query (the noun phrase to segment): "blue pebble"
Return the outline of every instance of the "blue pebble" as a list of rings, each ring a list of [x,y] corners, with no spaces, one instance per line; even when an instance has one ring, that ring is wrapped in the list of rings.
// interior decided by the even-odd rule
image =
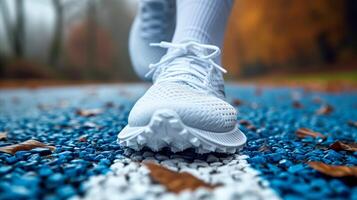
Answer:
[[[38,174],[42,177],[46,177],[49,176],[53,174],[53,170],[51,168],[44,166],[46,167],[42,167],[38,170]]]
[[[107,159],[101,159],[99,162],[99,164],[108,166],[112,163]]]
[[[9,173],[12,169],[12,167],[10,166],[1,166],[0,169],[0,175],[6,174]]]
[[[17,159],[22,160],[27,159],[29,155],[30,157],[31,153],[27,151],[19,151],[15,153],[15,157],[16,155]]]
[[[47,148],[35,148],[31,150],[31,153],[38,154],[41,156],[44,156],[49,155],[53,152],[49,149]]]
[[[70,197],[75,195],[76,193],[75,189],[72,186],[68,185],[64,185],[66,186],[59,187],[56,191],[56,193],[60,199],[66,199]]]
[[[286,168],[290,167],[290,166],[294,164],[290,161],[285,159],[282,160],[280,160],[279,163],[280,166]]]
[[[64,184],[65,178],[62,174],[58,173],[53,174],[52,176],[48,177],[48,178],[46,182],[46,186],[50,188],[54,188],[63,184]]]
[[[303,164],[295,164],[297,165],[293,165],[288,168],[288,172],[295,174],[296,173],[300,172],[305,168]]]
[[[266,159],[262,156],[254,156],[256,157],[249,158],[248,161],[253,164],[261,164],[266,163]]]
[[[5,159],[8,165],[9,163],[10,165],[16,163],[18,160],[16,156],[10,156],[12,157],[8,157]]]
[[[326,156],[325,154],[324,158],[332,161],[333,160],[338,160],[342,158],[344,156],[342,155],[341,154],[336,152],[337,151],[332,150],[328,150]]]

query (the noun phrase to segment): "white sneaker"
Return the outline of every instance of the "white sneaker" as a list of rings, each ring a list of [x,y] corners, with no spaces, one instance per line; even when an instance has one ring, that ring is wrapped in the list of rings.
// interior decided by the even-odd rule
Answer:
[[[236,111],[232,106],[225,101],[224,88],[224,83],[222,73],[226,71],[214,62],[213,58],[220,54],[219,48],[212,45],[205,45],[194,42],[175,44],[164,42],[153,45],[171,49],[168,54],[162,58],[160,62],[149,66],[151,70],[148,75],[153,74],[154,85],[136,102],[129,115],[128,125],[122,130],[118,136],[118,140],[121,145],[138,150],[146,146],[155,151],[168,147],[174,152],[182,151],[189,148],[194,148],[197,153],[219,152],[226,153],[235,153],[246,141],[245,135],[238,129]]]
[[[129,39],[129,55],[135,71],[140,78],[148,80],[151,80],[151,77],[145,77],[145,75],[149,70],[149,64],[158,62],[166,52],[166,49],[150,46],[150,43],[156,43],[162,41],[171,41],[175,30],[176,16],[176,7],[175,0],[139,0],[139,10],[131,27]]]

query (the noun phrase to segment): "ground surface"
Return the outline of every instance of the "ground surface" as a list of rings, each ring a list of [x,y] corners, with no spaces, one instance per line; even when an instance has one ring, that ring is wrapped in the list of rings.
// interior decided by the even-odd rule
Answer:
[[[7,139],[0,139],[0,147],[19,143],[29,139],[34,139],[55,146],[56,150],[52,153],[42,147],[28,151],[19,151],[14,155],[0,152],[0,199],[158,199],[277,199],[281,198],[288,199],[357,199],[356,179],[341,179],[328,177],[314,170],[307,165],[307,161],[321,161],[327,164],[357,166],[357,154],[352,152],[335,151],[328,148],[334,141],[357,142],[357,128],[348,124],[347,121],[357,121],[357,92],[327,94],[296,89],[280,88],[258,88],[251,86],[228,85],[227,90],[227,98],[239,109],[239,117],[242,131],[248,136],[248,143],[241,153],[233,155],[198,155],[188,151],[177,155],[166,151],[155,153],[145,150],[141,152],[134,152],[128,149],[122,149],[116,142],[117,133],[126,125],[129,111],[134,102],[146,89],[147,85],[97,85],[76,87],[0,90],[0,132],[7,132]],[[186,171],[209,183],[218,183],[223,185],[211,191],[199,189],[194,192],[182,192],[178,196],[168,192],[165,188],[150,179],[147,168],[140,164],[142,160],[157,162],[175,171]],[[328,138],[296,138],[295,131],[300,128],[308,128],[321,133]],[[326,105],[331,105],[331,112],[315,113]]]

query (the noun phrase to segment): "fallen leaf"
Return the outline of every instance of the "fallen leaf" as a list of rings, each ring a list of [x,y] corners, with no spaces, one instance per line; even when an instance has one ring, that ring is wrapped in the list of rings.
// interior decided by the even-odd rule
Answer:
[[[106,102],[105,105],[106,108],[111,108],[115,107],[115,104],[112,102]]]
[[[83,135],[79,137],[78,140],[78,141],[83,142],[87,142],[87,135]]]
[[[262,87],[256,87],[255,94],[257,96],[261,96],[263,91]]]
[[[321,104],[322,103],[322,99],[320,97],[316,96],[314,97],[313,97],[312,101],[316,104]]]
[[[265,143],[257,150],[260,152],[269,152],[270,150],[269,145],[268,147],[267,143]]]
[[[7,138],[7,132],[0,132],[0,140],[6,140]]]
[[[181,173],[175,172],[159,165],[154,163],[148,162],[143,163],[147,166],[150,171],[150,175],[153,180],[159,183],[167,188],[170,192],[179,193],[184,190],[189,190],[193,191],[201,187],[212,189],[218,186],[219,185],[214,185],[208,184],[202,181],[189,173],[185,172]]]
[[[315,132],[307,128],[302,128],[298,129],[295,133],[297,137],[302,138],[310,137],[317,138],[317,137],[325,139],[327,137],[322,134],[318,132]]]
[[[342,150],[346,151],[355,152],[357,151],[357,144],[355,143],[349,143],[351,144],[344,143],[340,141],[338,141],[336,142],[331,145],[330,144],[330,149],[332,149],[338,151]]]
[[[293,103],[292,104],[294,108],[299,108],[297,109],[303,108],[303,105],[298,101],[293,101]]]
[[[238,99],[234,99],[232,103],[233,103],[234,106],[239,106],[243,104],[243,102],[242,101]]]
[[[353,127],[357,128],[357,121],[354,121],[350,120],[346,123],[349,123],[347,124]]]
[[[249,125],[245,127],[248,129],[254,131],[258,130],[257,129],[254,125]]]
[[[52,106],[48,104],[39,103],[37,106],[37,108],[43,111],[51,109]]]
[[[98,128],[98,125],[92,122],[86,122],[82,125],[86,128]]]
[[[0,152],[6,152],[4,153],[14,154],[18,151],[26,151],[39,147],[47,148],[54,152],[55,148],[54,146],[50,146],[38,141],[34,140],[27,140],[27,141],[17,144],[1,147],[0,148]]]
[[[244,126],[248,129],[254,131],[258,130],[257,129],[250,121],[246,120],[241,120],[237,122],[242,125],[243,126]]]
[[[334,110],[332,106],[328,105],[324,105],[320,107],[316,112],[316,114],[321,115],[326,115],[330,114]]]
[[[324,174],[329,176],[341,178],[344,177],[357,177],[357,167],[353,166],[354,167],[344,166],[337,166],[325,164],[326,163],[311,161],[313,162],[308,162],[309,166],[318,171]]]
[[[79,115],[85,117],[90,117],[98,115],[102,113],[103,111],[100,109],[79,109],[75,112]]]
[[[248,126],[251,125],[251,122],[247,120],[242,120],[238,121],[238,123],[244,126]]]
[[[259,105],[255,102],[254,102],[252,103],[251,104],[251,108],[255,110],[258,109]]]

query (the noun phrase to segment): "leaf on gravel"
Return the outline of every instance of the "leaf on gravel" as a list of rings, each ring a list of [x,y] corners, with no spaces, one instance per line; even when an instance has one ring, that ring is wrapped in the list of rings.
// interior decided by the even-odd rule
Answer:
[[[303,105],[298,101],[293,101],[292,105],[293,107],[298,109],[303,108]]]
[[[321,104],[322,103],[322,99],[320,97],[316,96],[314,97],[313,97],[312,101],[316,104]]]
[[[233,103],[234,106],[239,106],[243,104],[243,102],[242,101],[238,99],[234,99],[232,103]]]
[[[338,141],[336,142],[331,145],[330,144],[330,149],[332,149],[338,151],[342,150],[346,151],[355,152],[357,151],[357,144],[355,143],[344,143],[340,141]]]
[[[330,114],[334,110],[332,106],[326,104],[326,105],[321,106],[316,112],[316,114],[321,115],[326,115]]]
[[[111,108],[115,107],[115,104],[112,102],[106,102],[105,105],[106,108]]]
[[[255,91],[255,95],[257,96],[261,96],[263,92],[263,88],[258,86]]]
[[[240,120],[238,123],[242,125],[243,126],[244,126],[248,129],[254,131],[258,130],[257,129],[250,121],[246,120]]]
[[[7,138],[7,132],[0,132],[0,142],[2,140],[6,140]]]
[[[159,183],[167,188],[170,192],[179,193],[184,190],[189,190],[193,191],[201,187],[212,189],[218,186],[219,185],[211,185],[204,182],[189,173],[185,172],[181,173],[175,172],[159,165],[154,163],[148,162],[143,163],[147,166],[150,171],[150,175],[153,180]]]
[[[347,122],[349,124],[347,125],[357,128],[357,121],[354,121],[350,120]]]
[[[313,162],[308,162],[309,166],[318,171],[324,174],[329,176],[341,178],[344,177],[357,177],[357,167],[353,166],[352,167],[348,166],[337,166],[325,164],[326,163],[311,161]]]
[[[298,138],[303,138],[310,137],[317,138],[317,137],[325,139],[327,137],[322,134],[318,132],[315,132],[307,128],[302,128],[298,129],[295,133]]]
[[[248,126],[251,125],[251,122],[247,120],[240,120],[238,123],[244,126]]]
[[[264,143],[258,150],[260,152],[270,152],[271,151],[269,147],[265,141],[265,145]]]
[[[26,151],[39,147],[47,148],[54,152],[55,148],[54,146],[50,146],[38,141],[34,140],[27,140],[27,141],[17,144],[1,147],[0,148],[0,152],[6,152],[4,153],[14,154],[18,151]]]
[[[75,112],[79,115],[85,117],[90,117],[98,115],[102,113],[103,111],[100,109],[79,109]]]
[[[88,140],[87,139],[87,135],[83,135],[79,137],[78,140],[80,142],[87,142]]]

